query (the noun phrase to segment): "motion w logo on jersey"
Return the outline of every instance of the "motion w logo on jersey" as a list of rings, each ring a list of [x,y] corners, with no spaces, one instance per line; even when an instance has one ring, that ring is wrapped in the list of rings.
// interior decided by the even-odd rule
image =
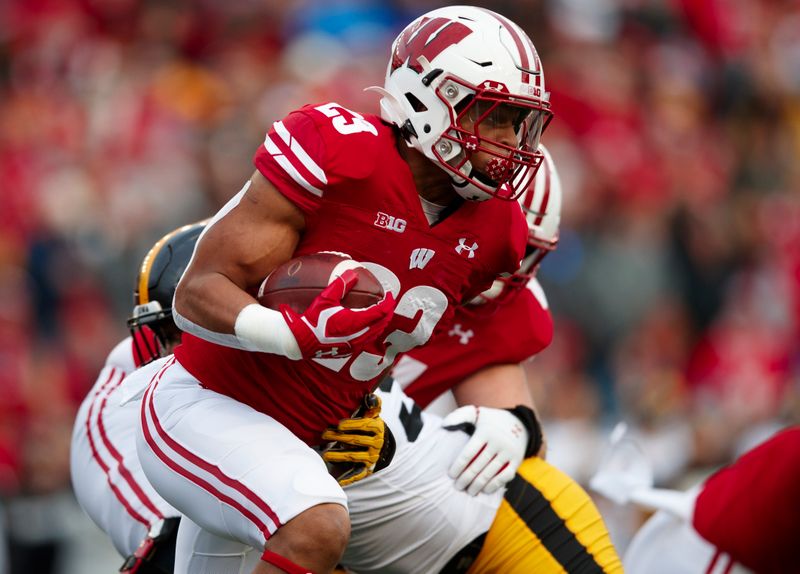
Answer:
[[[435,250],[424,248],[416,248],[411,252],[409,269],[423,269],[435,254]]]

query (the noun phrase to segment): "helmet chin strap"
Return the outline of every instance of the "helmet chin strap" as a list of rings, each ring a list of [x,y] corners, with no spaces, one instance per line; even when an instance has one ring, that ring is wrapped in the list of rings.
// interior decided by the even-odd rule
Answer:
[[[460,177],[454,174],[450,173],[452,185],[455,191],[463,198],[470,201],[484,201],[491,198],[490,194],[473,184],[470,178],[481,179],[482,174],[473,168],[471,162],[467,161],[459,170],[467,177]]]

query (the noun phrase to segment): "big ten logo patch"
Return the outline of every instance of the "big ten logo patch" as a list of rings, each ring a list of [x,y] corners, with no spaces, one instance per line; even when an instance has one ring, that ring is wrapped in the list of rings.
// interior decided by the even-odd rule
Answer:
[[[407,225],[407,221],[398,217],[392,216],[382,212],[377,212],[374,224],[377,227],[386,229],[400,233],[403,233]]]

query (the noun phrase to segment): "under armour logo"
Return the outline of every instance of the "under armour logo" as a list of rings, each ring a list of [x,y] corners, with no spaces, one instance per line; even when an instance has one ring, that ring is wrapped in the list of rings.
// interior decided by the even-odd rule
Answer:
[[[477,150],[478,146],[478,140],[476,136],[472,135],[467,140],[464,145],[467,150],[473,152]]]
[[[449,336],[458,336],[460,344],[464,345],[468,344],[471,337],[475,335],[472,329],[468,329],[467,331],[462,331],[462,325],[459,323],[454,325],[454,326],[448,333]]]
[[[421,269],[425,267],[435,254],[435,250],[424,248],[417,248],[412,251],[410,258],[410,264],[409,269],[412,269],[416,268]]]
[[[459,254],[462,254],[465,250],[467,253],[467,258],[471,259],[475,257],[474,251],[479,247],[476,241],[470,246],[466,246],[466,238],[459,238],[459,245],[455,247],[455,251]]]
[[[495,81],[489,80],[485,80],[480,86],[481,88],[491,90],[507,93],[510,92],[503,83]]]
[[[314,358],[333,357],[338,357],[340,356],[338,352],[338,347],[332,347],[329,351],[317,350],[315,353]]]

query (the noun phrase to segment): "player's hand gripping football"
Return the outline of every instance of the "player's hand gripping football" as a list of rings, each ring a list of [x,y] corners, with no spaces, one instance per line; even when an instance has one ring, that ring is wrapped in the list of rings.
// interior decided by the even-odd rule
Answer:
[[[377,395],[369,394],[364,397],[364,403],[354,417],[341,420],[338,425],[323,432],[322,439],[333,442],[323,453],[322,457],[329,466],[331,473],[338,481],[340,485],[345,486],[362,479],[376,471],[386,467],[390,463],[395,451],[395,443],[392,433],[380,417],[381,401]]]
[[[355,285],[358,280],[357,272],[349,268],[330,283],[312,302],[303,314],[299,314],[286,305],[281,305],[279,309],[296,340],[303,358],[327,358],[346,357],[368,345],[379,337],[389,324],[396,304],[392,293],[387,292],[383,300],[378,303],[362,309],[350,309],[342,306],[342,299]]]
[[[468,405],[454,410],[441,423],[446,430],[462,430],[472,435],[449,469],[448,475],[455,480],[455,487],[474,496],[481,492],[491,494],[511,481],[523,459],[537,453],[541,445],[541,431],[531,410],[521,407],[509,410]]]

